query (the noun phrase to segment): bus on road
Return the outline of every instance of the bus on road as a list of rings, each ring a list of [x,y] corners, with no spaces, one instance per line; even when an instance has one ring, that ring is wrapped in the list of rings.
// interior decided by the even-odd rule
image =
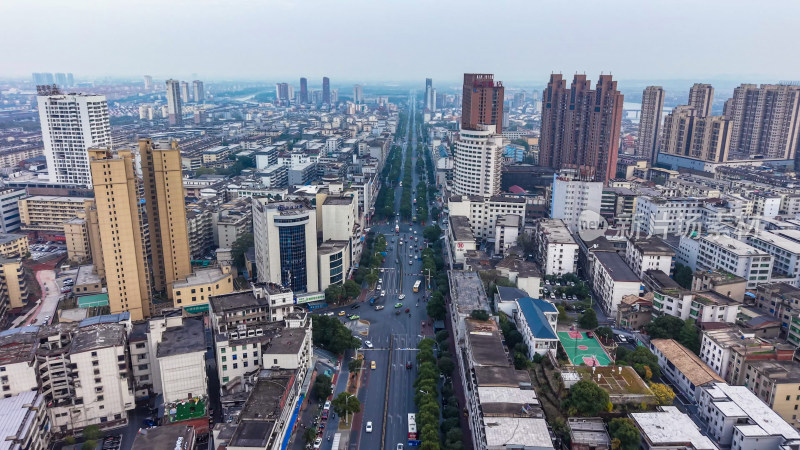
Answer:
[[[421,285],[421,280],[417,280],[414,285],[413,287],[413,291],[414,293],[418,293]]]
[[[417,440],[417,431],[416,427],[415,414],[409,412],[408,417],[408,440],[413,441]]]

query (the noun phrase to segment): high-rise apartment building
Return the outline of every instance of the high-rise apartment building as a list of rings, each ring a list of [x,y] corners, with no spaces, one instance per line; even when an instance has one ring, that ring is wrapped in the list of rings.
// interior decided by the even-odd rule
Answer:
[[[188,82],[182,81],[180,83],[180,92],[181,100],[184,104],[189,103],[191,99],[190,94]]]
[[[182,126],[183,122],[182,113],[182,101],[180,93],[180,82],[176,80],[170,79],[166,81],[166,91],[169,126]]]
[[[148,75],[144,75],[144,89],[149,91],[153,89],[153,80],[152,76]]]
[[[433,93],[432,80],[431,78],[426,78],[425,89],[425,109],[429,110],[433,110],[433,106],[432,97]]]
[[[54,183],[91,186],[92,180],[89,167],[88,149],[94,146],[111,147],[111,134],[107,102],[104,95],[61,94],[58,90],[42,86],[39,90],[37,100],[45,154],[50,181]]]
[[[330,104],[331,102],[331,98],[330,81],[328,77],[323,77],[322,88],[322,103],[326,104]]]
[[[500,193],[501,172],[503,156],[503,137],[497,133],[495,125],[479,125],[468,129],[463,127],[454,143],[453,174],[453,192],[457,195],[479,196],[484,198],[494,196]]]
[[[34,84],[38,86],[41,85],[50,85],[54,84],[54,79],[52,73],[33,73],[32,77]]]
[[[363,103],[364,101],[363,90],[363,86],[359,84],[355,84],[353,88],[353,99],[354,103],[359,104]]]
[[[254,198],[252,202],[255,255],[259,282],[268,283],[275,283],[291,289],[296,293],[315,292],[319,290],[318,270],[316,210],[307,203],[289,201],[271,202],[265,198]]]
[[[726,102],[724,116],[732,122],[731,147],[731,155],[738,159],[747,159],[756,155],[766,159],[794,159],[800,142],[800,85],[766,84],[759,86],[752,84],[742,84],[734,90],[733,97]]]
[[[647,86],[643,92],[639,128],[639,133],[636,148],[636,155],[640,157],[644,157],[651,162],[656,162],[658,147],[658,142],[661,130],[663,105],[664,105],[664,89],[660,86]]]
[[[165,143],[155,143],[148,139],[140,139],[139,144],[139,151],[141,158],[146,210],[149,227],[153,280],[153,286],[156,291],[166,291],[171,298],[171,287],[174,282],[185,278],[192,273],[187,225],[180,150],[176,141]]]
[[[591,84],[585,75],[575,75],[571,85],[568,89],[562,74],[552,74],[545,90],[542,105],[542,128],[540,141],[539,164],[559,170],[566,169],[575,169],[578,178],[587,181],[601,181],[605,183],[615,176],[624,96],[617,89],[616,84],[611,75],[601,75],[595,89],[591,89]]]
[[[495,82],[492,74],[480,74],[464,73],[464,79],[462,101],[462,119],[461,128],[469,130],[480,130],[479,125],[495,125],[497,135],[502,132],[504,89],[502,82]]]
[[[307,104],[309,103],[309,99],[307,82],[307,78],[301,76],[300,81],[300,95],[299,102],[302,104]]]
[[[55,73],[55,82],[58,86],[62,87],[66,87],[67,85],[67,77],[65,73]]]
[[[288,83],[276,83],[276,98],[278,103],[282,105],[288,105],[289,101],[289,87]]]
[[[660,153],[711,162],[726,162],[729,157],[731,141],[731,131],[730,122],[725,116],[699,116],[696,108],[689,105],[682,105],[674,108],[666,117],[663,124],[663,129],[660,140]]]
[[[711,115],[712,106],[714,91],[713,87],[710,84],[696,83],[690,88],[688,105],[695,108],[696,116],[701,117],[706,117]]]
[[[75,85],[73,73],[68,73],[66,74],[67,80],[67,86],[71,86],[70,87]]]
[[[99,241],[101,259],[104,267],[102,271],[105,277],[111,314],[129,311],[132,320],[143,320],[151,315],[150,278],[144,243],[142,211],[139,194],[134,157],[130,150],[120,150],[114,157],[109,150],[92,148],[88,151],[91,161],[91,172],[95,196],[95,209],[90,212],[90,220],[96,220],[96,226],[91,226],[98,237],[92,241]],[[180,209],[184,210],[182,203]]]
[[[204,85],[203,81],[197,80],[193,80],[193,98],[195,102],[202,102],[205,100],[205,96]]]

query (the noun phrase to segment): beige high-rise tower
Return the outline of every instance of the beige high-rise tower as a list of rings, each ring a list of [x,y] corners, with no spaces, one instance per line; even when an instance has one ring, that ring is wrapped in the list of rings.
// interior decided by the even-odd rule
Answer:
[[[90,168],[95,197],[95,209],[90,211],[90,217],[95,218],[100,238],[102,257],[111,313],[130,312],[131,320],[143,320],[151,315],[150,279],[143,243],[142,226],[142,218],[137,187],[137,180],[134,160],[130,150],[120,150],[114,157],[108,149],[89,149]]]
[[[650,162],[655,163],[657,158],[658,144],[658,140],[661,129],[663,105],[664,105],[664,89],[660,86],[647,86],[643,92],[639,130],[639,134],[636,147],[636,155],[646,157]]]
[[[139,139],[139,149],[141,158],[146,210],[148,219],[151,247],[151,255],[153,278],[153,286],[156,291],[165,291],[171,296],[171,284],[186,277],[192,273],[190,258],[180,150],[175,140],[170,143],[157,143],[147,139]]]
[[[690,88],[688,105],[695,108],[696,117],[706,117],[711,115],[712,102],[713,102],[714,89],[711,84],[696,83]]]

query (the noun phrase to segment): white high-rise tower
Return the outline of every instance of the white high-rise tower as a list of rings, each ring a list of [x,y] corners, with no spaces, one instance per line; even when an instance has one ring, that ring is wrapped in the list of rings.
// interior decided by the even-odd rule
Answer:
[[[112,144],[108,109],[106,97],[102,95],[62,94],[58,91],[41,87],[37,99],[45,153],[50,181],[56,183],[87,186],[92,187],[88,148],[95,147],[111,148]]]

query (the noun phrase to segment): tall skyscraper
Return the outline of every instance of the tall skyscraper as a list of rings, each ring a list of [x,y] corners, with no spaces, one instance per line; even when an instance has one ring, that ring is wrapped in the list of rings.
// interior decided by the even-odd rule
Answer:
[[[330,81],[328,77],[323,77],[322,88],[322,103],[326,104],[330,104],[331,100]]]
[[[289,101],[289,85],[286,83],[276,83],[276,95],[277,103],[284,105],[288,105]]]
[[[204,85],[203,81],[197,80],[193,80],[193,98],[195,102],[202,102],[205,100],[205,96]]]
[[[189,103],[190,99],[190,96],[188,82],[182,81],[180,83],[180,94],[181,100],[183,104]]]
[[[299,100],[301,104],[308,104],[309,102],[308,88],[307,84],[307,80],[305,77],[301,77],[300,80],[300,98]]]
[[[97,234],[95,242],[99,241],[111,313],[129,312],[132,320],[143,320],[151,316],[150,277],[145,250],[143,232],[143,219],[138,192],[136,171],[134,158],[130,150],[120,150],[115,157],[109,150],[92,148],[88,153],[91,160],[91,172],[94,185],[95,203],[96,207],[90,213],[97,221],[93,228]]]
[[[306,203],[298,201],[287,201],[275,202],[265,198],[254,198],[252,202],[253,224],[256,262],[258,269],[258,282],[275,283],[291,288],[295,293],[315,292],[319,290],[316,215],[315,209]]]
[[[575,75],[570,88],[566,88],[566,82],[561,74],[552,74],[545,90],[542,111],[542,128],[540,142],[539,164],[559,170],[564,169],[575,169],[576,179],[587,181],[601,181],[605,183],[615,176],[620,134],[623,103],[623,96],[617,89],[611,75],[601,75],[595,89],[591,89],[591,82],[583,75]]]
[[[111,147],[111,135],[108,108],[105,96],[99,95],[63,94],[46,86],[39,86],[37,100],[44,147],[44,154],[47,162],[49,178],[52,183],[79,185],[91,187],[92,181],[87,150],[94,146]]]
[[[170,79],[166,81],[166,92],[168,112],[169,124],[171,126],[182,126],[183,122],[182,113],[182,102],[180,92],[180,82],[176,80]]]
[[[706,117],[711,115],[712,104],[713,102],[714,88],[709,84],[696,83],[690,88],[688,105],[693,107],[695,110],[696,117]]]
[[[725,116],[699,116],[696,107],[689,105],[682,105],[674,108],[665,118],[659,144],[660,148],[659,152],[665,155],[671,155],[712,162],[724,162],[729,159],[731,144],[731,129],[730,122]]]
[[[425,109],[429,110],[433,110],[433,103],[432,98],[433,94],[432,89],[433,89],[432,84],[432,78],[426,78],[425,91]]]
[[[55,73],[55,83],[60,87],[66,87],[67,85],[67,77],[65,73]]]
[[[38,86],[41,85],[50,85],[54,84],[54,79],[52,73],[33,73],[32,77],[34,84]]]
[[[496,133],[496,125],[478,125],[472,128],[462,128],[454,143],[453,174],[453,190],[455,194],[486,197],[490,197],[500,194],[503,140],[502,136]]]
[[[658,147],[658,140],[660,135],[662,119],[662,114],[664,102],[664,89],[660,86],[649,86],[643,91],[638,140],[636,146],[636,156],[645,157],[652,163],[656,162]]]
[[[354,103],[359,104],[363,103],[364,99],[363,96],[363,86],[359,84],[355,84],[353,90],[353,97]]]
[[[146,208],[149,227],[153,280],[153,286],[156,291],[165,291],[171,296],[171,287],[173,283],[186,277],[192,273],[190,258],[180,150],[176,141],[165,143],[155,143],[148,139],[140,139],[139,143]]]
[[[149,91],[153,89],[153,80],[152,76],[148,75],[144,75],[144,89]]]
[[[73,73],[68,73],[66,74],[67,80],[67,86],[71,87],[75,86]]]
[[[504,90],[502,82],[495,82],[492,74],[477,74],[465,73],[462,94],[462,119],[461,128],[469,130],[480,130],[479,125],[495,125],[497,134],[502,133],[502,125]]]
[[[753,155],[758,155],[767,159],[794,159],[800,142],[800,86],[766,84],[759,86],[752,84],[742,84],[734,90],[733,97],[726,102],[724,114],[732,123],[731,148],[731,155],[740,159],[746,159]]]

